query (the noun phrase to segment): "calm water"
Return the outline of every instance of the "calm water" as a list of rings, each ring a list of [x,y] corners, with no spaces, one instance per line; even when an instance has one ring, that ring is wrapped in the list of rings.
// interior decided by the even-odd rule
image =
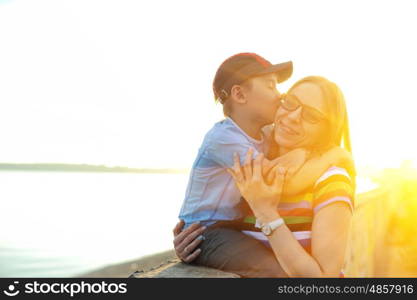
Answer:
[[[175,224],[185,191],[188,174],[144,174],[45,172],[0,172],[1,191],[0,246],[0,277],[70,277],[106,265],[131,260],[146,255],[172,248],[172,229]],[[372,188],[372,183],[358,179],[358,191]]]
[[[62,277],[73,276],[106,265],[133,259],[156,252],[172,248],[172,228],[177,221],[177,217],[184,194],[188,174],[144,174],[45,172],[0,172],[1,191],[0,246],[0,277],[36,277],[51,276]]]

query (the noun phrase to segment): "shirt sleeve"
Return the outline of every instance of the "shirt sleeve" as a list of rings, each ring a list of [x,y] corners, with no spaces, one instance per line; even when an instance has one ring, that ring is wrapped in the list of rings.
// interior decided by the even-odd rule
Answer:
[[[248,150],[251,148],[253,149],[253,158],[255,158],[259,153],[252,144],[248,141],[237,141],[233,139],[229,141],[225,139],[219,139],[209,144],[206,150],[208,155],[218,164],[222,167],[226,168],[230,168],[234,165],[233,155],[236,151],[240,158],[240,163],[243,164]]]
[[[313,208],[315,214],[322,208],[333,203],[338,202],[343,202],[347,204],[350,208],[353,213],[354,205],[354,187],[351,178],[349,174],[345,169],[337,167],[331,167],[318,179],[314,187]]]

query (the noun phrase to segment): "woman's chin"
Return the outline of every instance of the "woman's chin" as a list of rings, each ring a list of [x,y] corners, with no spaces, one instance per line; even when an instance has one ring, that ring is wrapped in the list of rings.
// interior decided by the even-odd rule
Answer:
[[[291,149],[297,147],[297,141],[286,136],[278,133],[276,133],[275,136],[275,140],[278,145],[282,147]]]

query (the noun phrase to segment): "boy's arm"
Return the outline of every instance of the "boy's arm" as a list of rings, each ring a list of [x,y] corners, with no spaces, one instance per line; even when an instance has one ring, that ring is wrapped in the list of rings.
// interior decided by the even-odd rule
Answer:
[[[338,147],[333,147],[322,155],[315,156],[310,159],[294,174],[288,176],[284,185],[283,194],[288,196],[297,194],[314,185],[318,178],[330,167],[336,165],[343,167],[351,174],[355,176],[355,171],[353,161],[350,153],[345,149]]]
[[[219,165],[225,168],[232,168],[234,163],[233,158],[234,153],[238,154],[240,158],[240,162],[243,166],[247,152],[251,147],[253,151],[253,159],[260,153],[249,143],[226,142],[218,141],[210,144],[207,148],[207,151],[211,159]]]
[[[310,152],[302,148],[297,148],[279,157],[272,160],[267,160],[269,159],[264,158],[262,167],[263,175],[269,185],[274,181],[275,172],[274,171],[276,166],[282,167],[287,170],[286,174],[287,178],[293,176],[304,164],[308,158]]]

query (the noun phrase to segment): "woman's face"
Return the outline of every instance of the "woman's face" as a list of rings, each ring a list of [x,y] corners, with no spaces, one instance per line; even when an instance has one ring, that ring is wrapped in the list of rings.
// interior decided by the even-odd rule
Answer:
[[[275,116],[275,141],[281,146],[285,148],[292,149],[300,147],[310,148],[320,140],[326,132],[327,127],[327,123],[325,119],[317,118],[314,121],[320,120],[315,123],[310,119],[312,113],[315,116],[320,116],[325,118],[328,114],[328,112],[320,87],[311,82],[306,82],[298,85],[288,93],[289,98],[295,99],[296,97],[301,105],[292,111],[284,108],[285,105],[281,105],[278,109]],[[306,112],[301,112],[306,109]]]

